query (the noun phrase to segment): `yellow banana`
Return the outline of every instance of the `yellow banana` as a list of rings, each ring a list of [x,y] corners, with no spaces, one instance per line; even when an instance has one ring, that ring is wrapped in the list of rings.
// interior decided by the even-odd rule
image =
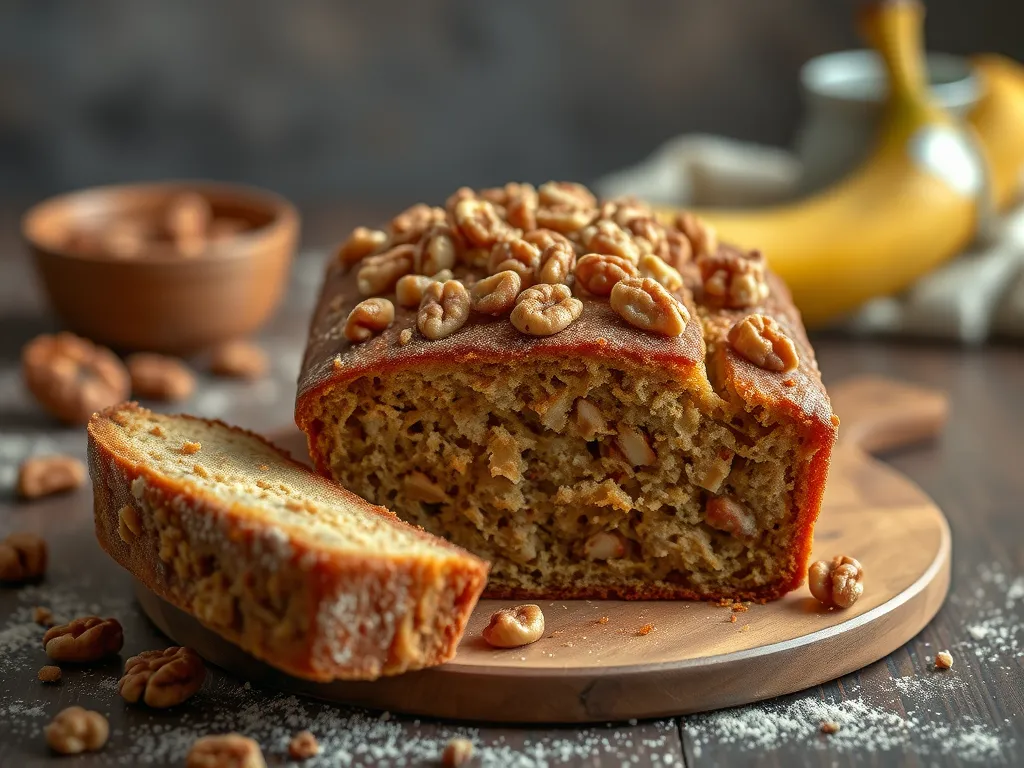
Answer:
[[[701,210],[696,212],[718,228],[720,239],[763,250],[773,269],[787,281],[808,325],[819,325],[859,306],[870,297],[897,292],[931,269],[955,255],[967,244],[977,227],[979,194],[984,186],[984,166],[972,136],[931,100],[926,82],[921,41],[923,10],[917,2],[877,2],[866,8],[861,19],[863,33],[882,58],[889,77],[890,88],[880,140],[870,159],[847,179],[801,202],[758,210]]]
[[[992,199],[997,209],[1004,209],[1014,200],[1020,189],[1021,171],[1024,166],[1024,67],[1010,59],[994,54],[986,54],[972,58],[974,72],[981,82],[984,94],[968,116],[968,121],[975,130],[989,170],[989,181]]]

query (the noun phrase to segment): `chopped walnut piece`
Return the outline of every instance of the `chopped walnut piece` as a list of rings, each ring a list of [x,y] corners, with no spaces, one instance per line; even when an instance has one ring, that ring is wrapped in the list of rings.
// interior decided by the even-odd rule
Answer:
[[[713,226],[693,214],[686,212],[682,212],[677,215],[675,223],[676,228],[684,234],[690,242],[694,257],[713,253],[718,250],[717,237],[716,231]]]
[[[847,608],[853,605],[863,593],[863,568],[856,559],[840,554],[831,561],[820,560],[811,565],[808,572],[808,586],[813,596],[826,607]]]
[[[465,286],[457,280],[450,280],[443,283],[431,283],[425,290],[417,317],[417,326],[422,334],[429,339],[436,340],[445,338],[453,334],[465,324],[469,316],[470,308],[470,296]]]
[[[26,532],[9,534],[0,544],[0,582],[19,583],[41,578],[47,569],[48,549],[45,541],[35,534]]]
[[[59,682],[62,676],[61,670],[58,666],[50,665],[45,665],[39,669],[37,676],[38,680],[45,683],[52,683]]]
[[[505,237],[497,242],[493,247],[487,264],[488,272],[493,275],[503,271],[514,271],[519,275],[522,285],[528,286],[533,283],[534,274],[540,263],[541,250],[536,246],[519,237]]]
[[[91,662],[119,652],[123,645],[123,631],[119,622],[112,618],[105,619],[95,616],[79,617],[66,624],[53,627],[44,634],[42,641],[45,652],[51,658],[57,661],[72,662]]]
[[[405,328],[400,332],[399,337],[399,345],[404,346],[411,342],[412,336],[412,332],[410,328]]]
[[[678,268],[692,260],[692,251],[690,242],[683,233],[673,230],[667,230],[657,253],[665,262],[674,268]]]
[[[130,391],[129,375],[124,365],[110,350],[69,333],[61,333],[54,336],[42,335],[29,342],[22,351],[22,371],[26,386],[43,408],[57,419],[69,424],[85,424],[93,413],[126,400]]]
[[[210,370],[215,376],[252,380],[257,379],[265,375],[269,367],[269,361],[267,355],[262,348],[255,344],[245,341],[238,340],[218,345],[211,354],[210,363]]]
[[[573,250],[573,243],[564,235],[553,230],[545,229],[534,229],[523,234],[522,239],[535,246],[542,252],[553,245],[562,245]]]
[[[539,203],[538,193],[531,184],[507,184],[506,189],[506,217],[509,224],[526,232],[537,228],[536,215]]]
[[[604,561],[624,557],[627,548],[625,538],[618,532],[601,531],[591,535],[584,543],[583,551],[586,558],[592,561]]]
[[[289,743],[288,750],[289,757],[293,760],[305,760],[315,756],[320,753],[320,747],[315,735],[306,729],[294,735]]]
[[[762,304],[770,292],[765,277],[765,260],[761,252],[756,250],[747,252],[731,247],[723,246],[713,254],[699,256],[696,262],[701,274],[703,290],[702,299],[705,304],[733,309],[742,309]]]
[[[444,768],[460,768],[468,764],[472,759],[474,752],[474,747],[472,742],[463,738],[452,738],[447,744],[442,754],[441,763]]]
[[[556,284],[561,283],[568,284],[572,278],[576,263],[576,256],[575,251],[572,247],[559,244],[554,244],[544,249],[536,268],[536,282],[544,284]]]
[[[471,245],[482,248],[490,248],[509,231],[509,226],[502,220],[493,204],[487,201],[474,198],[467,198],[456,203],[453,214],[453,219],[460,232]]]
[[[412,272],[416,246],[409,244],[402,244],[363,260],[357,273],[356,282],[360,294],[364,296],[373,296],[390,292],[395,286],[399,278]]]
[[[133,505],[129,504],[121,507],[118,514],[118,529],[119,537],[127,544],[131,545],[137,536],[141,534],[143,527],[141,517],[137,509]]]
[[[614,286],[620,281],[638,274],[636,267],[628,260],[619,256],[606,254],[588,254],[580,258],[576,265],[574,273],[578,284],[586,291],[596,296],[609,296]]]
[[[475,283],[469,291],[470,295],[471,310],[494,316],[499,316],[509,314],[514,306],[522,285],[519,273],[512,270],[505,270],[492,275]]]
[[[345,336],[348,340],[354,343],[363,343],[387,328],[393,323],[395,314],[394,306],[390,300],[382,298],[371,298],[359,302],[352,310],[347,317],[344,330]]]
[[[583,308],[582,302],[571,295],[571,290],[564,284],[553,285],[541,284],[528,289],[519,294],[510,317],[512,324],[522,333],[535,336],[549,336],[564,330],[582,314]]]
[[[728,334],[728,339],[733,349],[744,358],[761,368],[777,372],[783,372],[795,369],[800,363],[795,345],[775,319],[761,314],[752,314],[742,319],[732,326]]]
[[[949,652],[944,650],[937,653],[935,660],[935,667],[938,669],[950,669],[953,665],[953,657]]]
[[[611,307],[629,324],[646,331],[667,336],[678,336],[683,333],[690,318],[688,309],[658,282],[650,278],[631,277],[620,281],[613,286],[610,297]]]
[[[669,291],[676,291],[683,286],[683,280],[681,274],[657,255],[645,254],[639,261],[639,271],[641,276],[653,278],[660,283]]]
[[[55,623],[53,613],[49,608],[41,606],[36,606],[33,610],[33,620],[35,623],[45,627],[52,627]]]
[[[252,739],[237,733],[203,736],[194,742],[186,758],[186,768],[266,768],[266,764],[258,743]]]
[[[355,228],[349,236],[339,247],[335,258],[343,265],[349,266],[376,252],[388,242],[388,235],[384,231],[371,229],[359,226]]]
[[[436,225],[444,224],[446,217],[446,212],[440,208],[433,208],[420,202],[410,207],[392,219],[389,226],[390,242],[395,245],[407,244],[420,240],[424,233]]]
[[[178,358],[150,353],[138,353],[129,356],[125,361],[130,375],[132,393],[137,397],[161,401],[180,401],[188,398],[195,389],[195,377],[190,368]]]
[[[593,194],[584,185],[573,182],[562,182],[550,181],[541,185],[538,191],[539,203],[543,206],[557,206],[562,205],[573,208],[590,209],[596,209],[597,201]]]
[[[109,724],[106,718],[98,712],[86,710],[79,706],[73,706],[60,711],[44,729],[45,740],[52,750],[58,753],[68,755],[91,751],[97,751],[104,746],[109,736]]]
[[[705,504],[705,519],[708,525],[715,529],[724,531],[740,538],[749,538],[755,536],[758,531],[755,515],[751,510],[730,496],[723,495],[710,497]]]
[[[446,226],[436,226],[427,232],[419,243],[414,253],[414,271],[422,275],[433,275],[444,270],[451,270],[455,265],[457,253],[454,233]]]
[[[576,423],[581,436],[588,441],[593,440],[599,434],[612,434],[605,419],[597,406],[584,399],[580,399],[576,406]]]
[[[601,220],[581,231],[579,239],[585,250],[596,253],[616,256],[636,265],[641,254],[641,250],[631,235],[617,224],[611,221]]]
[[[642,431],[629,424],[619,423],[617,430],[616,445],[629,463],[635,467],[653,465],[657,459],[657,455],[650,446],[648,439]]]
[[[444,282],[454,278],[451,270],[445,269],[429,277],[425,275],[411,274],[401,277],[396,284],[396,301],[400,306],[408,308],[419,307],[426,287],[433,282]]]
[[[72,490],[79,487],[86,481],[86,470],[84,464],[75,457],[60,455],[50,455],[26,459],[19,467],[16,490],[19,497],[26,499],[34,499]]]
[[[830,735],[837,733],[841,728],[840,724],[832,721],[823,721],[820,726],[820,731],[825,734]]]
[[[498,610],[491,616],[489,624],[483,631],[483,637],[490,645],[500,648],[511,648],[523,646],[532,643],[541,638],[544,632],[544,617],[540,607],[534,604],[527,604]]]
[[[118,684],[118,690],[122,698],[131,703],[142,702],[153,708],[165,708],[180,704],[199,691],[206,676],[206,671],[201,658],[190,648],[174,646],[162,650],[146,651],[128,659],[125,665],[125,672]]]

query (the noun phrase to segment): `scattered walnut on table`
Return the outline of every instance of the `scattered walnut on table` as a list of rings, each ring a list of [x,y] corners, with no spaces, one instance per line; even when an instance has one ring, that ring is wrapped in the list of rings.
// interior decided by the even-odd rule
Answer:
[[[132,392],[136,397],[161,401],[180,401],[188,398],[195,389],[195,377],[190,368],[178,358],[152,353],[135,353],[125,360],[130,375]]]
[[[130,379],[125,366],[109,349],[94,344],[88,340],[69,333],[61,333],[54,336],[42,335],[29,342],[22,351],[22,371],[26,386],[43,408],[58,419],[69,424],[85,424],[93,413],[126,400],[130,392]]]
[[[647,623],[638,629],[636,633],[639,636],[645,636],[651,633],[655,628],[653,624]]]
[[[19,467],[16,489],[18,496],[24,499],[35,499],[72,490],[81,486],[85,482],[87,473],[84,464],[75,457],[63,455],[36,456],[25,460]]]
[[[296,760],[305,760],[317,755],[320,751],[319,743],[313,733],[307,730],[296,733],[288,744],[288,754],[291,759]]]
[[[97,751],[105,745],[109,736],[109,724],[105,717],[98,712],[86,710],[79,706],[73,706],[60,711],[44,729],[45,738],[51,749],[58,753],[68,755],[91,751]]]
[[[938,669],[950,669],[953,665],[953,657],[949,652],[944,650],[937,653],[935,659],[935,667]]]
[[[839,555],[830,561],[820,560],[812,564],[808,571],[808,586],[813,596],[823,605],[830,608],[847,608],[853,605],[863,593],[863,568],[857,560],[849,556]]]
[[[59,682],[62,675],[61,670],[58,666],[50,665],[45,665],[39,669],[37,676],[40,681],[46,683],[52,683]]]
[[[579,318],[583,311],[583,303],[571,295],[571,290],[564,284],[551,285],[543,284],[529,288],[521,293],[516,300],[516,305],[511,314],[510,319],[514,327],[522,333],[535,336],[548,336],[562,331]]]
[[[840,724],[832,721],[823,721],[820,726],[820,731],[828,736],[839,732],[841,728]]]
[[[489,624],[483,631],[483,637],[490,645],[500,648],[511,648],[523,646],[534,642],[542,637],[544,630],[544,617],[540,607],[534,604],[526,604],[498,610],[491,616]]]
[[[42,642],[46,654],[52,659],[58,661],[83,663],[96,661],[119,652],[123,645],[123,630],[119,622],[112,618],[105,619],[95,616],[86,616],[77,618],[66,624],[53,627],[44,634]]]
[[[510,313],[520,292],[522,282],[519,273],[513,270],[504,270],[496,273],[475,283],[469,290],[471,309],[477,312],[494,316],[506,315]]]
[[[237,340],[219,345],[212,351],[210,361],[210,372],[217,376],[250,380],[258,379],[265,375],[269,367],[269,362],[266,352],[256,344],[245,341]]]
[[[618,282],[613,286],[610,296],[611,307],[629,324],[642,330],[666,336],[680,336],[684,331],[691,316],[684,305],[667,291],[663,285],[652,278],[631,277]]]
[[[471,303],[469,294],[465,286],[457,280],[449,280],[443,283],[432,283],[425,289],[417,317],[417,327],[424,336],[432,340],[444,339],[459,330],[466,322],[469,316]]]
[[[266,764],[258,743],[252,739],[237,733],[203,736],[195,741],[186,758],[186,768],[266,768]]]
[[[55,622],[53,614],[49,608],[41,606],[36,606],[33,610],[33,620],[35,623],[45,627],[49,627],[53,626]]]
[[[472,742],[463,738],[452,738],[447,744],[442,754],[441,763],[446,768],[459,768],[469,763],[472,759],[474,752],[474,747]]]
[[[141,702],[153,708],[163,708],[175,706],[185,701],[200,690],[206,675],[206,671],[202,660],[196,652],[186,647],[173,646],[162,650],[146,651],[128,659],[125,665],[125,671],[117,687],[122,698],[131,703]]]
[[[394,306],[390,300],[382,298],[371,298],[359,302],[349,314],[346,320],[344,330],[345,338],[354,343],[361,343],[367,341],[375,335],[388,328],[393,323],[395,314]]]
[[[799,364],[799,357],[794,343],[774,319],[763,314],[751,314],[737,322],[728,332],[728,339],[733,349],[740,355],[758,367],[777,372],[783,372],[795,369]]]
[[[45,574],[48,556],[48,549],[45,541],[37,535],[29,532],[9,534],[4,540],[0,541],[0,582],[13,583],[20,583],[41,578]]]
[[[371,229],[364,227],[356,227],[345,241],[340,245],[336,254],[336,259],[343,265],[351,265],[376,252],[386,244],[389,236],[384,231]]]

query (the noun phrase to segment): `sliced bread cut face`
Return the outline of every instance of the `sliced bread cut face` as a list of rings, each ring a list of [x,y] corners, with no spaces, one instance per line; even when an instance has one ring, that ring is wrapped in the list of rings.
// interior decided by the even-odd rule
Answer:
[[[313,473],[260,436],[212,420],[156,414],[129,402],[95,415],[89,423],[89,464],[94,486],[96,534],[103,549],[147,587],[253,655],[286,672],[311,680],[370,679],[439,664],[452,658],[487,577],[487,562],[432,536]]]

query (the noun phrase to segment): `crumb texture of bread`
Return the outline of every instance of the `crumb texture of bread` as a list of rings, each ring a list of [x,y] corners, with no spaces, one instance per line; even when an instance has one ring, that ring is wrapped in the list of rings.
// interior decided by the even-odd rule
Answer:
[[[260,437],[220,423],[188,417],[159,415],[129,403],[95,415],[89,425],[89,463],[94,485],[96,534],[105,551],[149,588],[255,656],[287,672],[313,680],[370,679],[441,663],[451,658],[486,580],[486,562],[398,520],[391,512],[371,505],[309,471]]]
[[[798,312],[785,285],[767,269],[765,255],[718,243],[714,231],[687,213],[668,224],[635,198],[599,201],[581,185],[551,181],[537,188],[521,183],[476,192],[460,188],[443,207],[413,206],[381,230],[356,230],[329,265],[311,327],[296,400],[296,423],[306,433],[316,468],[357,494],[491,561],[488,597],[775,599],[802,583],[838,425]],[[429,301],[399,301],[394,284],[403,275],[432,282],[437,266],[445,267],[453,321],[444,334],[423,334],[423,321],[439,310]],[[388,323],[356,341],[344,335],[345,317],[368,296],[396,302]],[[501,301],[488,302],[502,285]]]

